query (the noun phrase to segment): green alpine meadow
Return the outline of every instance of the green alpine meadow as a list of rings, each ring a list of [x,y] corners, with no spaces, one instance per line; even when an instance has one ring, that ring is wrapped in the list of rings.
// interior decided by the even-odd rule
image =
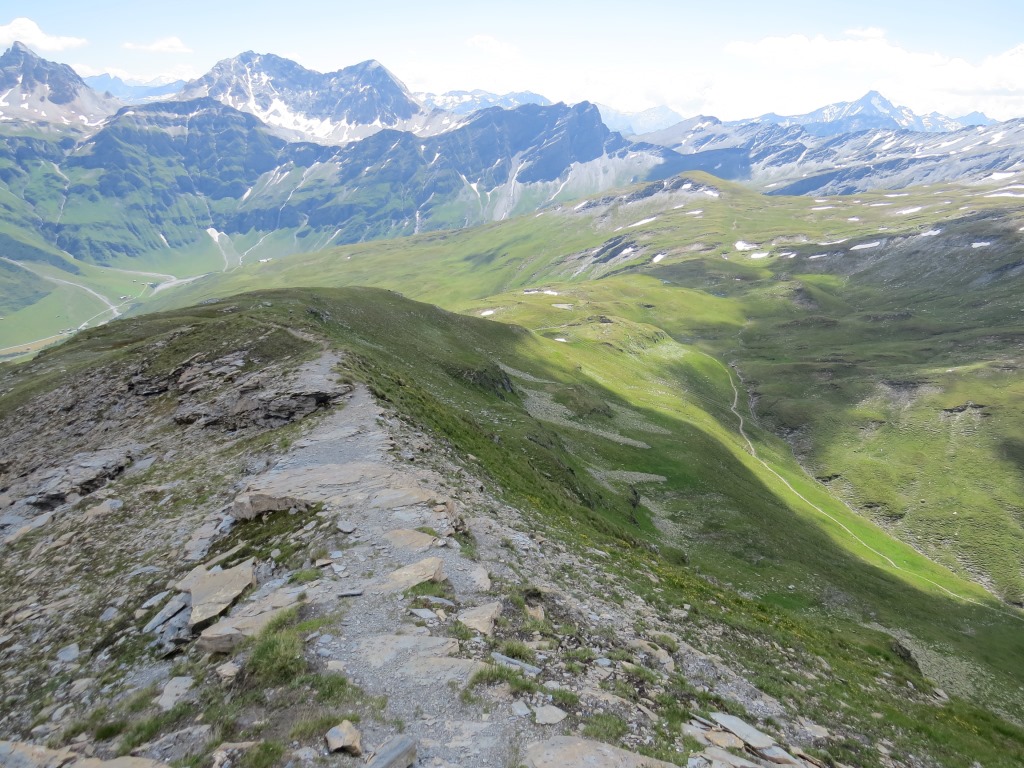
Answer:
[[[374,766],[797,768],[1008,768],[1024,764],[1024,169],[1024,122],[899,108],[877,93],[803,114],[728,120],[659,108],[628,113],[587,101],[557,104],[534,92],[414,92],[374,59],[324,74],[277,55],[246,52],[172,85],[87,76],[41,55],[34,37],[0,57],[0,283],[0,766],[91,768]],[[185,55],[177,37],[151,44]],[[513,51],[476,37],[479,50]],[[846,41],[884,39],[864,29]]]

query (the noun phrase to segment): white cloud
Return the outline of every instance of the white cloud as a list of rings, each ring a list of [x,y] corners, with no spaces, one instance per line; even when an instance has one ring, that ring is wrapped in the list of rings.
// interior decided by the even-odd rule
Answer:
[[[88,41],[84,38],[50,35],[43,32],[36,22],[28,18],[20,17],[5,25],[0,25],[0,47],[7,48],[14,42],[19,41],[36,50],[49,52],[66,50],[86,45]]]
[[[875,39],[884,38],[886,34],[885,30],[877,27],[867,27],[865,28],[855,28],[846,30],[844,34],[850,37],[869,39]]]
[[[164,37],[147,44],[128,42],[123,43],[122,47],[129,50],[162,53],[178,53],[182,54],[189,53],[193,51],[178,37],[174,36]]]
[[[745,105],[747,116],[772,110],[785,114],[805,112],[833,101],[856,99],[873,88],[897,104],[908,106],[918,113],[938,111],[955,116],[978,109],[1003,119],[1024,114],[1024,45],[976,62],[937,53],[909,50],[891,41],[881,29],[848,30],[842,38],[796,35],[727,43],[712,96],[712,106],[734,117],[738,103]]]
[[[467,45],[478,50],[499,58],[510,59],[519,56],[519,49],[513,44],[498,39],[490,35],[482,34],[478,34],[469,38],[466,42]]]
[[[141,71],[129,70],[114,66],[96,66],[80,63],[71,63],[70,65],[80,77],[90,77],[105,74],[118,77],[128,84],[133,85],[158,85],[179,80],[192,80],[204,73],[193,66],[184,64],[158,70]]]

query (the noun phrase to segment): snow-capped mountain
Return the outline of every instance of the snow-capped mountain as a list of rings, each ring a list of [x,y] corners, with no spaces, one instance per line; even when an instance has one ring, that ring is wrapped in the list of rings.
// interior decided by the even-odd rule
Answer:
[[[505,93],[501,95],[477,89],[469,91],[461,90],[449,91],[442,94],[424,93],[413,94],[428,108],[444,110],[459,115],[467,115],[484,108],[497,107],[512,109],[525,104],[552,105],[551,101],[543,96],[529,91]]]
[[[99,93],[107,93],[126,104],[139,104],[169,97],[179,92],[186,83],[182,80],[167,82],[151,82],[147,83],[127,82],[118,77],[107,74],[102,74],[83,78],[84,82]]]
[[[937,182],[984,180],[996,174],[1024,173],[1024,119],[940,133],[889,128],[851,132],[833,136],[812,133],[806,126],[765,123],[723,123],[713,118],[692,118],[668,129],[636,137],[703,161],[706,168],[713,159],[712,174],[755,183],[766,191],[779,194],[846,194],[881,188],[893,189]]]
[[[378,62],[370,60],[331,73],[322,73],[307,69],[293,61],[270,54],[257,54],[251,51],[217,63],[206,75],[185,85],[177,98],[186,100],[209,96],[227,105],[254,115],[267,124],[281,129],[284,135],[325,144],[342,144],[366,137],[386,128],[407,130],[426,135],[449,129],[458,121],[449,115],[428,112],[396,77]]]
[[[876,91],[871,91],[856,101],[834,103],[805,114],[786,116],[770,113],[751,120],[736,121],[737,124],[750,123],[767,123],[785,126],[801,125],[810,133],[819,136],[829,136],[875,129],[901,129],[925,132],[945,132],[958,130],[971,124],[962,122],[936,112],[919,116],[907,107],[897,106]]]
[[[964,127],[976,126],[988,126],[999,122],[978,111],[975,111],[968,114],[954,119]]]
[[[85,127],[95,126],[121,106],[116,100],[105,97],[91,89],[69,66],[48,61],[38,56],[20,42],[15,42],[0,58],[0,121],[42,122]]]
[[[604,122],[612,131],[616,131],[626,135],[634,135],[647,133],[663,129],[682,121],[683,117],[676,112],[665,106],[660,106],[637,112],[624,112],[603,104],[597,104]]]

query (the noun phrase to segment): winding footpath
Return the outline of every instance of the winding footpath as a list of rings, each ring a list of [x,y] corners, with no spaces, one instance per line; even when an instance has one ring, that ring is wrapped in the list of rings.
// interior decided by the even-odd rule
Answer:
[[[736,386],[731,369],[716,358],[701,352],[713,360],[725,371],[733,391],[733,398],[730,409],[738,421],[738,432],[745,442],[749,453],[765,470],[776,478],[795,496],[811,508],[838,526],[861,546],[887,563],[893,570],[910,575],[931,585],[951,597],[1024,622],[1024,617],[1015,612],[1008,612],[984,602],[959,594],[949,589],[924,575],[900,566],[891,558],[873,547],[860,537],[840,520],[807,498],[791,485],[786,479],[759,456],[745,429],[745,419],[738,407],[739,399],[739,390]],[[844,501],[836,499],[850,509],[851,513],[856,514]]]

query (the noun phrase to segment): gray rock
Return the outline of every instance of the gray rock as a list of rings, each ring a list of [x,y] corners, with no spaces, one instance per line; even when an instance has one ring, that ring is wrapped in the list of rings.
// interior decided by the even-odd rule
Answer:
[[[493,651],[490,656],[499,664],[505,666],[518,668],[530,675],[536,675],[540,674],[542,670],[535,666],[517,659],[512,658]]]
[[[781,765],[803,766],[802,762],[777,745],[767,748],[758,750],[759,755],[773,763]]]
[[[438,605],[450,608],[455,608],[456,604],[450,600],[444,598],[433,596],[425,596],[423,599],[433,605]]]
[[[66,663],[74,662],[78,659],[80,652],[79,647],[77,643],[72,643],[58,650],[56,657],[59,661]]]
[[[410,768],[416,761],[417,742],[408,736],[400,735],[391,739],[378,750],[373,760],[365,768]]]
[[[350,721],[346,720],[328,731],[325,737],[329,752],[345,752],[354,756],[362,755],[361,740],[361,734]]]
[[[602,743],[569,736],[555,736],[545,741],[532,744],[528,748],[525,762],[528,768],[574,768],[586,766],[586,768],[672,768],[670,763],[645,757]]]
[[[567,713],[556,706],[550,705],[545,705],[535,709],[535,722],[540,725],[553,725],[558,723],[565,719]]]
[[[711,714],[711,718],[724,728],[731,732],[755,749],[767,749],[775,744],[775,739],[751,726],[735,716],[717,712]]]
[[[337,530],[347,535],[354,533],[356,529],[356,525],[350,521],[346,520],[338,520],[336,524]]]
[[[115,607],[111,606],[106,609],[99,617],[99,621],[104,622],[108,622],[114,619],[118,615],[118,611]]]
[[[437,614],[432,610],[421,608],[410,609],[411,614],[419,618],[426,620],[437,620],[438,618]]]
[[[524,702],[520,700],[515,700],[512,705],[512,710],[515,715],[523,718],[528,717],[531,713],[530,707]]]
[[[191,688],[193,684],[193,678],[189,676],[173,677],[168,681],[156,703],[159,708],[164,711],[169,711],[174,708],[177,704],[187,693]]]
[[[169,593],[169,590],[165,590],[151,597],[140,606],[140,610],[147,610],[155,606],[165,599]]]
[[[152,632],[160,627],[180,612],[191,606],[191,600],[189,596],[183,595],[175,595],[143,628],[143,633],[148,633]],[[152,602],[154,598],[146,603]]]

